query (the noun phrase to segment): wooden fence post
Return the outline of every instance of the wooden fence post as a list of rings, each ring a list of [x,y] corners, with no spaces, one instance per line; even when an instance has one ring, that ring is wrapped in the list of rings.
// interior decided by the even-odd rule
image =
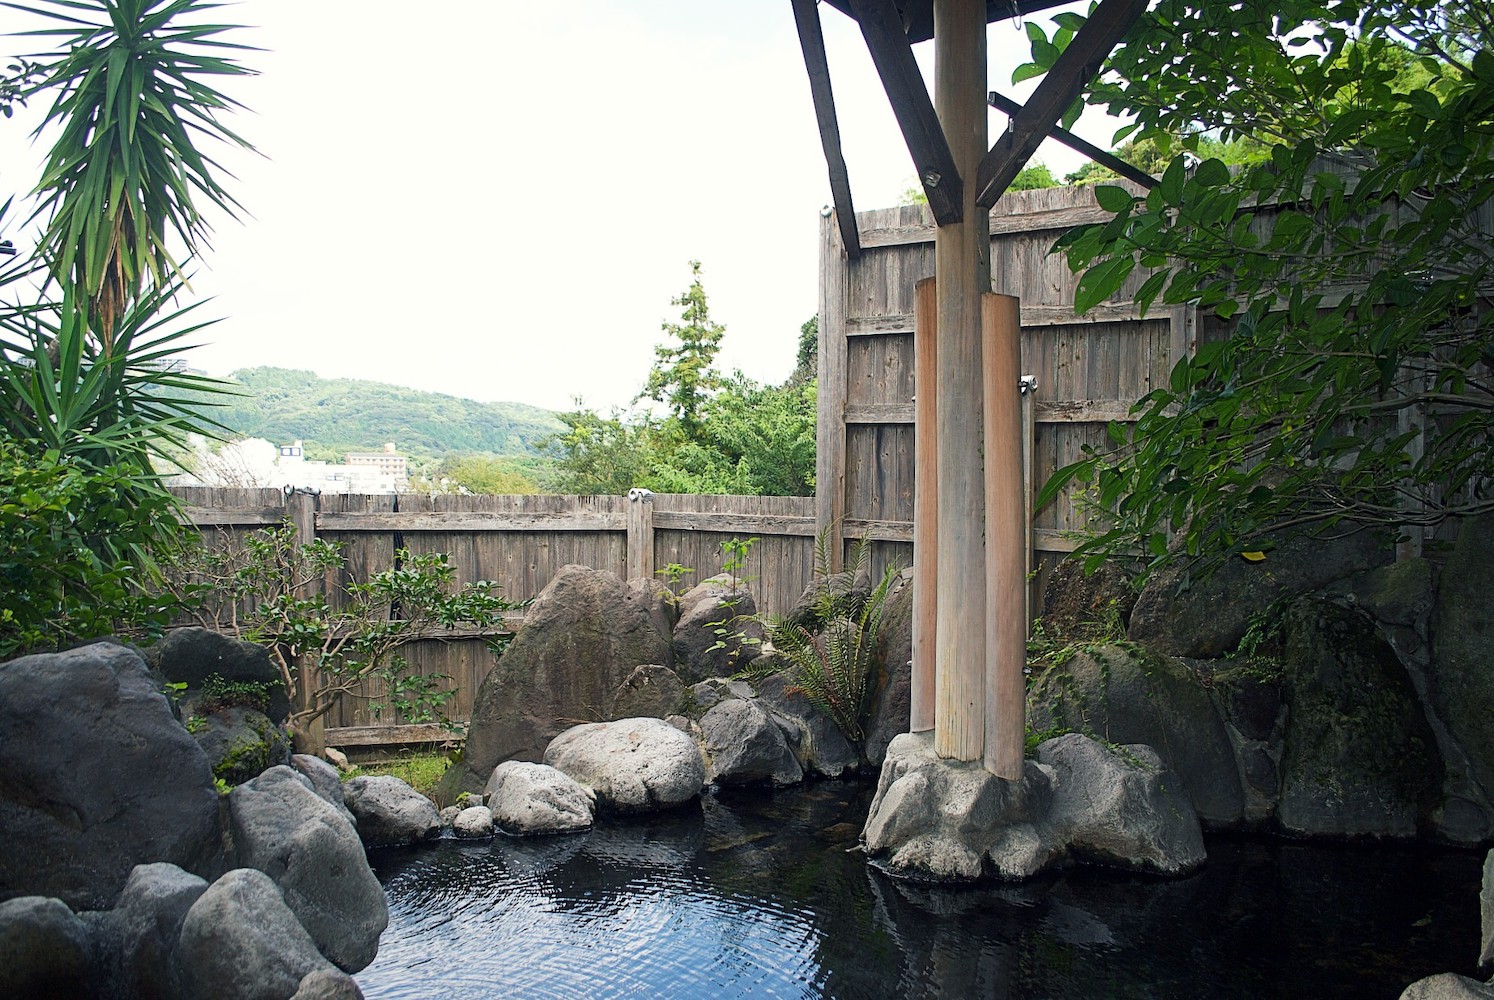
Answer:
[[[848,263],[832,213],[822,218],[818,320],[816,504],[816,533],[825,538],[831,572],[839,572],[843,566],[847,435],[845,408],[847,392],[848,346],[846,340],[846,295]]]
[[[936,278],[926,278],[916,282],[914,347],[915,361],[915,403],[914,573],[910,707],[910,732],[926,732],[934,729],[938,559],[937,386],[936,350],[937,336],[937,301]]]
[[[1027,604],[1028,522],[1024,497],[1019,299],[1009,295],[985,294],[982,303],[985,524],[986,581],[984,765],[988,771],[1006,780],[1020,780],[1024,769],[1025,721],[1024,671],[1028,625]]]
[[[319,498],[317,494],[294,488],[285,494],[285,514],[294,528],[296,546],[305,547],[316,539],[316,515]],[[315,667],[308,654],[302,653],[295,659],[296,689],[293,693],[296,712],[311,709],[315,688]],[[296,751],[320,756],[325,747],[325,721],[322,715],[296,727],[293,738]],[[326,587],[324,580],[321,584],[307,583],[295,596],[304,597],[314,596],[316,587]]]
[[[652,579],[655,571],[653,514],[654,510],[654,495],[652,491],[640,488],[631,488],[628,493],[626,548],[627,579]]]

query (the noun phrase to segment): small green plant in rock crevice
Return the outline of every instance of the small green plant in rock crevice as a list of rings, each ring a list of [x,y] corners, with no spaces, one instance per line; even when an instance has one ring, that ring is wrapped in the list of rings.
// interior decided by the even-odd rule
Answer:
[[[705,652],[729,650],[729,666],[734,668],[743,648],[761,646],[762,639],[743,630],[742,623],[756,620],[754,616],[741,614],[736,610],[742,605],[742,597],[736,596],[741,584],[752,578],[739,575],[746,566],[752,547],[761,539],[755,536],[745,539],[733,537],[720,543],[723,559],[720,574],[726,576],[733,596],[722,602],[722,607],[728,614],[725,618],[707,623],[717,637],[715,642]]]
[[[857,749],[864,745],[875,689],[873,681],[877,658],[877,638],[888,596],[901,568],[890,564],[870,594],[857,594],[854,587],[838,594],[832,586],[821,587],[815,597],[814,620],[821,623],[816,631],[780,616],[760,616],[766,639],[778,656],[748,676],[760,676],[776,670],[786,675],[791,691],[803,693],[812,705],[825,713]],[[816,542],[815,575],[822,580],[831,576],[827,533],[822,533]],[[851,574],[857,578],[863,575],[869,560],[869,543],[864,539],[853,548]]]

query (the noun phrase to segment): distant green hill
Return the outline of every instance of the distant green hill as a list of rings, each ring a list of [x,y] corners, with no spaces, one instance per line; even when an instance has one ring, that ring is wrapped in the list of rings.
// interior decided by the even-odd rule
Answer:
[[[487,403],[378,382],[350,379],[324,379],[310,371],[260,366],[236,371],[231,377],[247,393],[212,411],[212,416],[242,436],[263,438],[279,445],[302,439],[312,455],[381,449],[384,442],[395,442],[402,454],[440,456],[456,452],[485,452],[503,455],[535,455],[541,441],[565,428],[552,411],[518,403]]]

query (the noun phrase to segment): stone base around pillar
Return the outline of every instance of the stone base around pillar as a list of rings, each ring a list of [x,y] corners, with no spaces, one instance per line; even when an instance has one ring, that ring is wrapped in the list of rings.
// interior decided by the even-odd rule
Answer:
[[[949,760],[935,755],[932,732],[900,735],[889,746],[861,840],[868,854],[889,873],[916,879],[967,882],[989,877],[1021,881],[1062,862],[1073,861],[1173,875],[1188,873],[1205,860],[1199,821],[1177,777],[1148,746],[1110,747],[1075,732],[1040,744],[1036,760],[1026,760],[1023,779],[1008,781],[988,773],[980,763]]]

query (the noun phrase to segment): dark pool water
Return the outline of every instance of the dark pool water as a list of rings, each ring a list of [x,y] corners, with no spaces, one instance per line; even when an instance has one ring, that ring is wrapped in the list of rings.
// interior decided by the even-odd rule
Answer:
[[[1220,836],[1209,838],[1207,867],[1187,880],[1158,880],[1077,868],[1024,885],[961,889],[923,887],[888,878],[853,851],[871,792],[856,784],[824,783],[773,793],[722,793],[683,813],[636,822],[609,822],[585,835],[469,844],[447,841],[417,850],[375,852],[370,859],[391,900],[391,923],[374,964],[356,977],[370,999],[705,997],[974,998],[1392,998],[1413,980],[1443,970],[1472,975],[1478,945],[1478,894],[1482,856],[1471,851],[1355,845],[1327,846]]]

